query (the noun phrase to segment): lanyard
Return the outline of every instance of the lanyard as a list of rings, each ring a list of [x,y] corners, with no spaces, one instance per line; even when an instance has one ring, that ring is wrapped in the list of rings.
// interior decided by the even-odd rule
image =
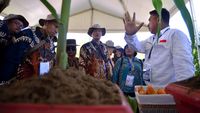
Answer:
[[[102,44],[95,46],[94,45],[91,41],[90,44],[92,48],[93,48],[98,55],[99,56],[105,61],[106,64],[108,61],[105,54],[104,53],[101,49],[100,47],[101,45]],[[96,47],[97,47],[97,48],[96,49]]]
[[[134,63],[133,63],[135,58],[133,58],[135,57],[131,58],[131,61],[128,57],[129,66],[130,70],[129,71],[133,72],[134,70]]]
[[[149,60],[151,58],[151,54],[154,46],[156,42],[154,38],[152,46],[149,53],[148,58]],[[158,41],[160,37],[170,29],[169,27],[168,29],[167,29],[158,37],[157,41]],[[154,37],[156,37],[155,35]]]

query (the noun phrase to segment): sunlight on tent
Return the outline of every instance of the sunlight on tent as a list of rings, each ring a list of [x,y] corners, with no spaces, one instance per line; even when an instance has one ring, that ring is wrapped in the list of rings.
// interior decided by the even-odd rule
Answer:
[[[124,34],[123,32],[121,33],[107,33],[105,36],[101,37],[101,41],[104,43],[108,40],[112,40],[114,42],[114,46],[120,46],[124,48],[124,47],[126,44],[126,43],[124,39]],[[179,11],[170,19],[170,27],[172,28],[176,28],[182,31],[189,37],[189,34],[186,26],[183,20]],[[68,39],[76,39],[77,43],[80,46],[77,46],[77,56],[76,54],[77,58],[79,56],[79,52],[81,45],[82,45],[87,42],[92,40],[92,37],[91,37],[85,33],[68,33],[67,36]],[[136,36],[140,37],[139,40],[144,40],[150,36],[152,34],[149,32],[140,32],[136,34],[138,35]],[[144,54],[138,53],[136,57],[141,58],[139,59],[144,59]],[[194,4],[195,8],[196,9],[193,11],[197,12],[199,10],[197,6],[195,6],[196,2],[199,2],[196,0]],[[195,15],[197,16],[196,19],[199,20],[200,20],[200,15]],[[189,4],[187,4],[187,8],[190,9],[189,6]],[[197,25],[200,24],[200,22],[197,22]]]

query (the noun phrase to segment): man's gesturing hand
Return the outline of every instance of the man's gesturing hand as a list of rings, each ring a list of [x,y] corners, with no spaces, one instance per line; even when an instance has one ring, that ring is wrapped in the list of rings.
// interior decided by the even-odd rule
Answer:
[[[123,19],[126,33],[128,35],[133,35],[137,32],[138,32],[141,27],[142,27],[144,23],[142,23],[138,26],[136,26],[135,15],[135,13],[133,13],[133,17],[131,21],[131,18],[128,12],[125,13],[125,18]]]

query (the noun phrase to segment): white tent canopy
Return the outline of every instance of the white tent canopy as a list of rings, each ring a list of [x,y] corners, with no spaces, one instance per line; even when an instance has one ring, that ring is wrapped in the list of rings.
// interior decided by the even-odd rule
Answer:
[[[145,31],[147,30],[148,19],[149,17],[149,11],[153,10],[152,0],[71,0],[70,16],[68,30],[70,32],[83,32],[85,33],[92,24],[97,23],[104,27],[106,27],[108,33],[109,32],[123,32],[124,30],[123,21],[122,21],[125,11],[129,11],[131,15],[134,12],[136,12],[136,19],[138,23],[145,22],[145,26],[141,29]],[[23,15],[29,22],[31,26],[37,25],[40,18],[46,18],[46,15],[50,13],[46,7],[42,4],[40,0],[11,0],[11,1],[8,7],[0,14],[4,16],[11,13]],[[176,8],[174,3],[173,0],[163,0],[163,7],[169,10],[171,15],[171,16],[177,12],[177,8]],[[62,0],[48,0],[54,7],[56,10],[59,15],[61,11],[61,6]]]

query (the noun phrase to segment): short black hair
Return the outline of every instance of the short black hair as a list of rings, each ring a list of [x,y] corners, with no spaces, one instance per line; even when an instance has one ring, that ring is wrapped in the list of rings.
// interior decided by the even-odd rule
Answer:
[[[162,18],[163,22],[167,23],[168,24],[169,24],[170,14],[168,10],[164,8],[162,8],[161,13]],[[156,10],[153,10],[148,13],[151,15],[159,16]]]
[[[124,56],[128,56],[127,55],[125,51],[125,49],[129,48],[128,47],[128,44],[126,44],[124,48]],[[135,57],[137,54],[138,53],[134,50],[133,56]]]

